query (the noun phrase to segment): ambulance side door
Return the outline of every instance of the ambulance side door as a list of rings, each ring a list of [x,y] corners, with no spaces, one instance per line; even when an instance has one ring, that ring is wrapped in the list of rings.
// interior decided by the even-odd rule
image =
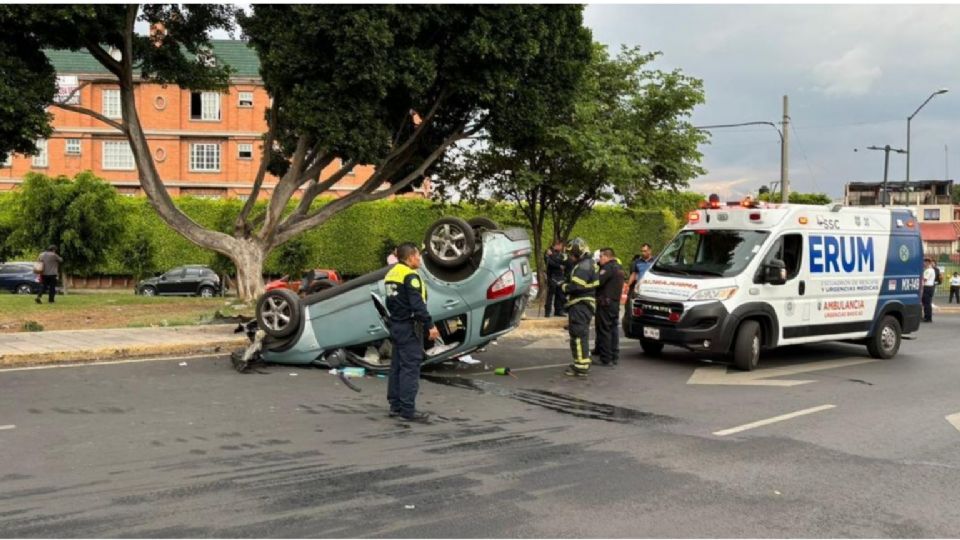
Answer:
[[[776,313],[780,330],[779,343],[783,342],[785,328],[803,325],[804,312],[809,319],[809,310],[804,311],[804,307],[808,284],[802,271],[804,259],[804,238],[800,232],[785,232],[775,240],[763,257],[754,281],[760,289],[759,298],[773,308]],[[778,260],[784,262],[786,273],[786,282],[779,284],[766,282],[763,278],[764,268],[774,260]]]

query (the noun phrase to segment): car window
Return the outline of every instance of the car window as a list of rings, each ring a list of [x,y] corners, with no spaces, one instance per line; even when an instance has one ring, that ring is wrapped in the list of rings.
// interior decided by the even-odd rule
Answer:
[[[185,271],[185,279],[195,279],[199,278],[203,270],[199,268],[187,268]]]
[[[176,268],[172,270],[163,275],[167,279],[178,279],[182,277],[184,268]]]
[[[786,234],[776,240],[764,258],[762,264],[765,265],[776,259],[783,261],[785,265],[787,273],[787,280],[793,279],[798,275],[802,260],[803,243],[801,234]]]
[[[12,265],[5,265],[0,267],[0,274],[15,274],[23,272],[23,267]]]

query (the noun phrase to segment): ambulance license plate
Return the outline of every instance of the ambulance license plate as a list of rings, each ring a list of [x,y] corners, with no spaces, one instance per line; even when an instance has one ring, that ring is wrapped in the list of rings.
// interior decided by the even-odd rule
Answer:
[[[644,338],[656,340],[660,339],[660,328],[644,327],[643,334]]]

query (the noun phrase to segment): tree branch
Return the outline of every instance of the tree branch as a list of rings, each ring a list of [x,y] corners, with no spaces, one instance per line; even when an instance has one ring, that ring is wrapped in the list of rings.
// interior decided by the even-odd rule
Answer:
[[[119,79],[122,77],[123,72],[121,63],[116,60],[95,41],[93,40],[88,40],[86,44],[86,48],[96,60]]]
[[[272,158],[274,141],[276,132],[277,116],[276,99],[270,111],[268,123],[269,128],[265,137],[260,165],[258,170],[250,196],[245,203],[235,223],[235,231],[242,234],[244,237],[248,236],[251,229],[246,222],[257,201],[269,164]]]
[[[284,227],[289,226],[294,224],[308,214],[309,210],[317,196],[330,189],[350,172],[355,168],[355,163],[351,160],[344,163],[339,170],[322,182],[317,182],[309,186],[302,197],[297,209],[288,218],[283,225]]]
[[[107,117],[102,114],[87,108],[74,105],[70,105],[63,103],[56,103],[56,102],[51,105],[62,109],[87,115],[92,117],[117,129],[125,133],[127,128],[124,124],[116,121]]]

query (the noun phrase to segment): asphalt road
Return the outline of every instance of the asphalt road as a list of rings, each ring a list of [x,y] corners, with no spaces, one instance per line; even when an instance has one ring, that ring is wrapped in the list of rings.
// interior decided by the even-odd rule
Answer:
[[[505,339],[480,356],[478,366],[441,367],[422,380],[420,405],[436,415],[431,426],[409,425],[385,417],[385,379],[363,378],[356,394],[323,370],[270,366],[250,375],[235,374],[226,358],[195,359],[0,372],[0,537],[960,537],[960,431],[946,417],[960,412],[960,317],[942,316],[905,344],[896,360],[872,362],[861,346],[830,344],[774,351],[762,357],[761,370],[745,376],[669,347],[661,358],[645,358],[634,343],[626,342],[620,368],[595,367],[589,379],[570,379],[561,374],[569,354],[561,337],[532,341]],[[512,366],[516,377],[494,376],[488,367]]]

